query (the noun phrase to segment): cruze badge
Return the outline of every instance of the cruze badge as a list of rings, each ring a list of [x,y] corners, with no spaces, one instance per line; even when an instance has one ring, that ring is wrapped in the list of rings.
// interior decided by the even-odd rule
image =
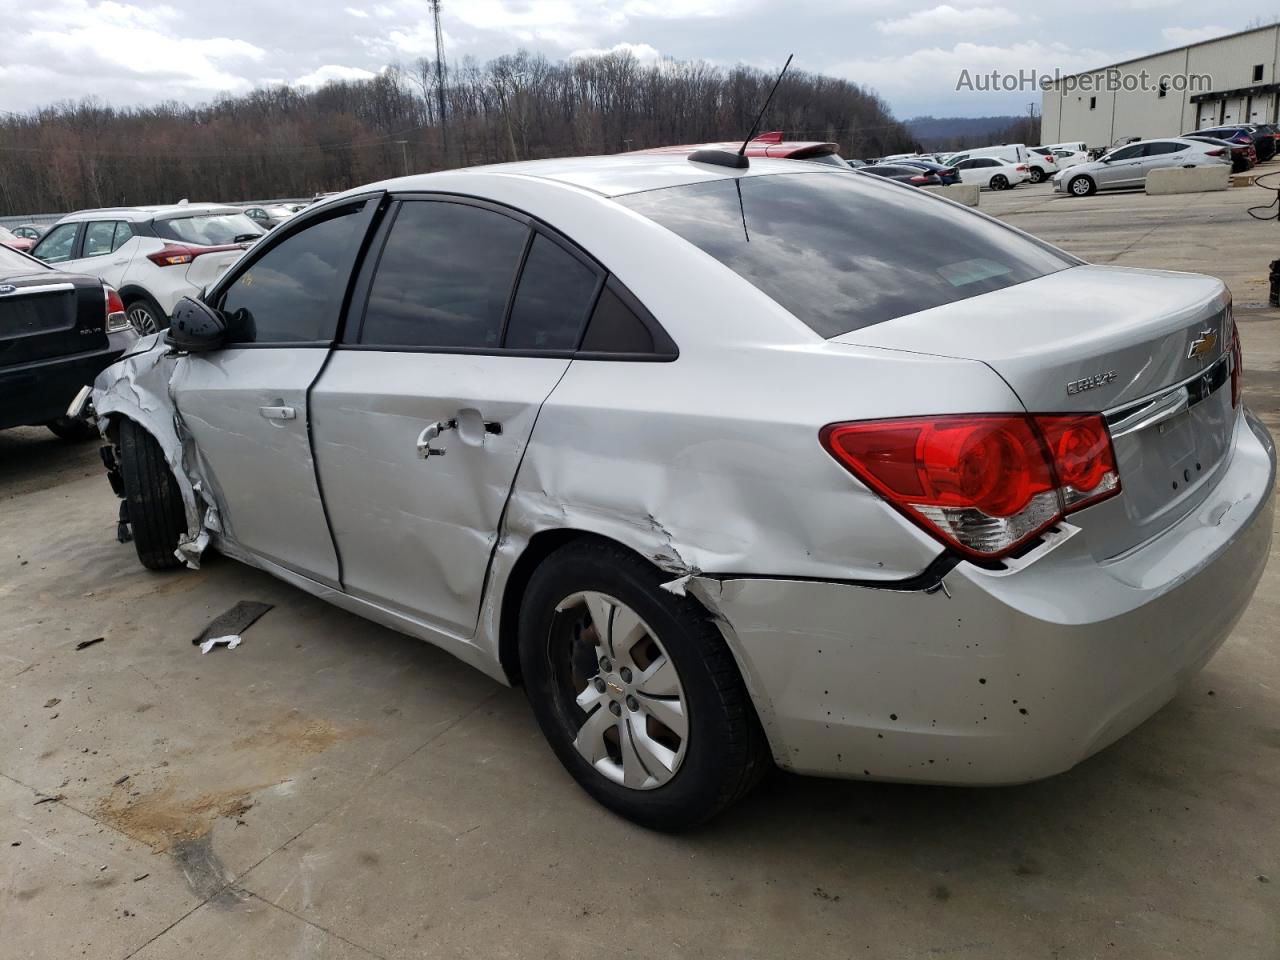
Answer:
[[[1118,375],[1114,369],[1105,372],[1068,382],[1066,388],[1068,395],[1075,395],[1110,383],[1116,380]]]
[[[1217,333],[1210,329],[1205,329],[1191,343],[1188,348],[1187,359],[1195,359],[1202,360],[1212,352],[1217,342]]]

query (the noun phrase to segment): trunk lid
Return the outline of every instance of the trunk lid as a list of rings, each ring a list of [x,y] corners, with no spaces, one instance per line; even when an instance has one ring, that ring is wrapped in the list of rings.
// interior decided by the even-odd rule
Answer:
[[[1113,438],[1122,487],[1121,495],[1072,515],[1071,523],[1090,529],[1090,547],[1099,560],[1115,556],[1154,537],[1188,513],[1207,497],[1225,463],[1236,419],[1231,402],[1229,359],[1232,326],[1229,294],[1219,279],[1164,271],[1083,265],[1004,289],[851,332],[835,339],[841,342],[977,360],[986,363],[1006,381],[1031,413],[1093,412],[1106,414]]]
[[[61,356],[72,355],[106,349],[108,342],[105,329],[105,296],[101,283],[97,280],[49,271],[5,278],[0,285],[0,368]]]
[[[196,288],[202,290],[210,286],[224,275],[228,269],[242,257],[251,244],[242,244],[205,248],[187,244],[197,254],[187,268],[185,279]]]

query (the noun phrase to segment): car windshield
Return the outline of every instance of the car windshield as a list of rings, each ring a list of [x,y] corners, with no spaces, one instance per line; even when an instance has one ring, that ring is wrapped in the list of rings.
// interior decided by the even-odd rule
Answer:
[[[617,197],[618,202],[676,233],[736,272],[824,337],[830,337],[1037,278],[1075,265],[1079,262],[1048,246],[970,211],[873,176],[837,176],[815,171],[810,174],[781,174],[720,179]]]
[[[217,245],[230,244],[245,238],[256,238],[264,233],[261,227],[243,213],[213,213],[171,218],[155,219],[154,226],[157,234],[162,238],[200,245]]]

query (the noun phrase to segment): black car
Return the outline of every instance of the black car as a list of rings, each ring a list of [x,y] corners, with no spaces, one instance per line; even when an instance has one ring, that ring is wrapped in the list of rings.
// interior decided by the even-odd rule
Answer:
[[[96,277],[58,272],[37,259],[0,246],[0,429],[26,425],[44,425],[64,440],[85,440],[97,434],[90,422],[68,418],[67,409],[83,386],[90,385],[98,373],[119,358],[138,338],[129,323],[119,294]]]
[[[915,186],[940,185],[944,182],[936,175],[920,167],[901,164],[877,164],[860,167],[857,172],[875,175]]]

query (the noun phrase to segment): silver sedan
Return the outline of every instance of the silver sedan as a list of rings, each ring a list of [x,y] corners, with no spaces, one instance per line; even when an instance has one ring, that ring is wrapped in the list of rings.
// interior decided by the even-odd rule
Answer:
[[[1098,190],[1143,187],[1148,173],[1155,169],[1203,166],[1224,166],[1229,170],[1232,162],[1230,150],[1199,141],[1182,138],[1169,138],[1134,142],[1112,150],[1097,160],[1072,165],[1056,174],[1053,179],[1055,192],[1068,193],[1074,196],[1089,196]]]
[[[1241,356],[1227,289],[1213,277],[1090,265],[961,205],[886,181],[802,162],[753,158],[744,170],[664,154],[535,162],[430,174],[363,187],[315,205],[269,234],[202,297],[181,303],[163,343],[157,334],[98,378],[92,399],[141,562],[156,570],[195,564],[210,547],[347,609],[444,648],[503,683],[522,683],[551,749],[591,796],[640,823],[671,828],[705,820],[743,795],[770,765],[823,776],[977,785],[1022,782],[1064,771],[1142,722],[1215,653],[1248,602],[1268,556],[1275,468],[1273,441],[1240,401]]]

